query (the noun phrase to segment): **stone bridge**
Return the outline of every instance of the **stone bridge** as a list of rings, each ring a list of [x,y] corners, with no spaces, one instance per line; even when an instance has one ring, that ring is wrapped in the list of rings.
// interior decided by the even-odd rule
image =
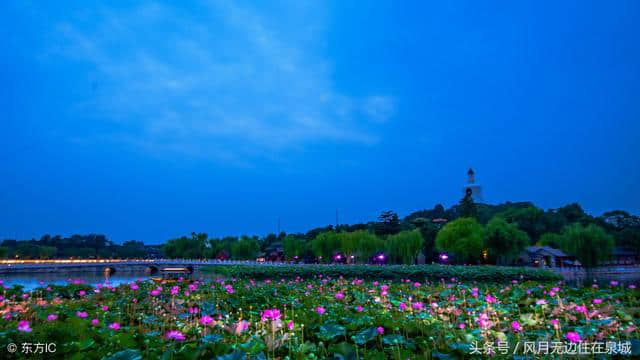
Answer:
[[[103,260],[0,260],[0,274],[7,273],[43,273],[66,272],[105,272],[110,274],[126,272],[144,272],[148,274],[154,274],[163,268],[170,267],[185,267],[194,271],[204,266],[218,266],[242,264],[262,264],[269,265],[270,263],[260,263],[253,261],[209,260],[187,259],[148,259],[144,260],[115,259]]]

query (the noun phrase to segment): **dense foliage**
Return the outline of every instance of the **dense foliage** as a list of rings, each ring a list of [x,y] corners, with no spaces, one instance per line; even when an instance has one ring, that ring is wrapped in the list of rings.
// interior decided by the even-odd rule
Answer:
[[[203,269],[203,271],[221,274],[233,277],[266,279],[265,278],[281,279],[279,278],[311,277],[325,275],[349,278],[380,279],[407,279],[420,280],[429,279],[436,281],[453,277],[467,281],[479,281],[502,282],[518,279],[542,281],[552,281],[561,279],[560,275],[547,270],[517,267],[479,266],[416,265],[388,265],[384,266],[368,265],[281,265],[275,266],[253,265],[230,265],[218,266],[214,265]]]
[[[522,251],[529,243],[529,238],[526,232],[519,230],[518,227],[507,222],[502,217],[495,217],[486,225],[485,238],[489,256],[494,259],[497,264],[510,264],[519,256]]]
[[[638,346],[640,315],[640,292],[632,285],[627,286],[614,282],[597,287],[577,289],[558,283],[544,285],[515,278],[508,284],[491,285],[462,282],[451,278],[433,283],[404,280],[369,281],[338,278],[326,275],[308,278],[253,280],[249,279],[182,282],[161,285],[140,281],[115,287],[108,284],[91,287],[75,281],[66,286],[47,286],[25,293],[18,287],[3,290],[0,306],[4,318],[0,325],[3,342],[19,344],[39,341],[56,344],[56,352],[43,355],[16,353],[16,358],[83,359],[254,359],[409,359],[486,357],[487,343],[493,344],[494,358],[505,358],[495,345],[503,341],[511,359],[513,352],[523,354],[522,342],[541,341],[567,343],[590,342],[629,342],[634,347]],[[550,352],[535,357],[558,358]]]
[[[436,239],[436,247],[443,251],[450,252],[459,262],[476,262],[480,261],[482,257],[482,253],[485,248],[484,243],[484,228],[473,218],[463,217],[446,224],[438,233]]]
[[[158,246],[147,246],[139,241],[126,241],[121,245],[115,244],[107,239],[104,235],[94,234],[86,235],[75,235],[67,237],[44,235],[38,240],[35,239],[23,241],[19,241],[12,239],[6,239],[2,241],[0,249],[0,257],[5,257],[27,259],[35,259],[68,258],[72,257],[81,258],[134,258],[155,257],[161,254]]]
[[[591,224],[585,227],[579,224],[574,224],[565,228],[562,235],[561,246],[567,252],[575,255],[586,268],[593,268],[600,262],[608,259],[612,251],[614,242],[612,236],[606,234],[603,229],[593,224]]]
[[[448,209],[439,204],[429,210],[419,210],[401,219],[394,211],[384,211],[376,221],[366,223],[330,225],[309,230],[305,233],[282,233],[263,236],[228,236],[220,238],[210,237],[204,233],[196,233],[167,241],[163,246],[147,246],[138,241],[128,241],[121,245],[113,244],[103,235],[74,235],[67,238],[46,235],[38,240],[18,241],[10,239],[4,240],[0,247],[0,257],[30,259],[75,257],[80,258],[143,258],[163,256],[173,258],[208,258],[250,260],[260,257],[274,261],[333,262],[337,252],[346,256],[342,260],[364,263],[377,253],[383,251],[389,256],[386,261],[394,263],[413,263],[423,255],[427,264],[436,261],[440,249],[459,253],[455,261],[459,263],[474,262],[509,264],[513,262],[517,251],[522,249],[523,231],[527,236],[529,245],[546,245],[561,249],[592,267],[588,253],[593,246],[572,234],[578,224],[594,234],[604,232],[607,236],[597,243],[604,246],[594,259],[599,262],[608,258],[613,247],[640,255],[640,217],[618,210],[605,213],[598,217],[590,216],[576,203],[556,209],[543,210],[527,202],[492,205],[473,202],[472,197],[466,196],[458,204]],[[478,225],[472,233],[478,235],[482,226],[483,236],[466,237],[455,246],[437,247],[436,240],[443,227],[460,229],[462,224],[472,224],[467,220],[457,223],[457,219],[475,219]],[[414,251],[418,243],[422,244],[417,256]],[[422,242],[417,238],[416,233],[421,234]]]

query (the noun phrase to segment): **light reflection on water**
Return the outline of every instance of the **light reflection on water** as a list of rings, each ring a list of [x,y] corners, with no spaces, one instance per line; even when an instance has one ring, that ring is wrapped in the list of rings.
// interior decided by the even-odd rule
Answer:
[[[3,282],[4,286],[22,285],[26,291],[52,284],[55,285],[64,285],[71,283],[75,280],[81,280],[83,284],[94,285],[108,283],[114,286],[135,281],[139,279],[144,280],[149,279],[149,276],[143,272],[137,272],[117,273],[110,275],[100,272],[73,272],[69,273],[22,273],[0,274],[0,278]]]
[[[94,285],[107,283],[113,286],[117,286],[123,283],[129,283],[138,280],[147,280],[151,277],[143,272],[118,272],[112,275],[106,274],[102,272],[72,272],[68,273],[20,273],[0,274],[0,279],[3,281],[3,285],[11,287],[15,284],[22,285],[25,291],[28,291],[51,284],[58,285],[64,285],[71,283],[75,280],[80,280],[83,284]],[[608,285],[610,281],[614,280],[625,286],[632,284],[640,286],[640,274],[636,273],[629,274],[598,274],[595,278],[582,276],[570,276],[565,278],[564,282],[570,286],[577,287],[589,287],[596,282],[600,287]],[[212,278],[219,277],[219,275],[200,273],[196,271],[193,276],[194,279],[203,278]]]

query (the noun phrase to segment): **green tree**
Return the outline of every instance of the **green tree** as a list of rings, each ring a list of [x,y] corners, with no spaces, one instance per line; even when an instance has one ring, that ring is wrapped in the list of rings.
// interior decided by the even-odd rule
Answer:
[[[283,246],[284,250],[284,254],[287,259],[291,259],[296,256],[300,257],[304,255],[306,244],[303,238],[290,234],[288,234],[284,239]]]
[[[7,247],[1,246],[0,249],[0,258],[7,258],[9,253],[9,249]]]
[[[318,234],[312,241],[312,251],[316,257],[322,257],[323,262],[327,263],[332,261],[332,257],[335,251],[339,249],[340,244],[340,240],[338,235],[333,231],[329,231]]]
[[[416,259],[423,247],[424,240],[419,230],[417,229],[410,231],[403,231],[397,234],[389,236],[384,240],[387,254],[392,263],[408,264],[414,264]]]
[[[385,211],[378,217],[379,221],[376,226],[376,230],[375,231],[377,235],[390,235],[398,233],[401,229],[398,216],[398,214],[390,210],[389,211]]]
[[[460,217],[466,217],[475,218],[477,215],[477,208],[472,196],[472,190],[468,188],[464,196],[460,201],[459,205],[460,213]]]
[[[193,232],[191,238],[185,236],[170,240],[163,246],[163,251],[168,258],[201,258],[205,257],[206,243],[208,237],[206,233],[197,233]]]
[[[539,238],[541,234],[547,232],[546,223],[543,210],[533,206],[529,206],[524,208],[513,208],[503,212],[498,215],[510,223],[518,226],[518,228],[526,232],[533,244]]]
[[[587,270],[589,270],[598,265],[601,261],[609,259],[612,253],[614,244],[613,237],[609,235],[599,226],[591,224],[586,227],[578,223],[566,226],[563,232],[563,243],[562,249],[566,252],[576,257]]]
[[[436,247],[442,251],[446,251],[455,255],[458,261],[476,261],[480,259],[484,248],[484,228],[473,218],[465,218],[457,219],[445,225],[439,232],[436,238]]]
[[[553,233],[544,233],[542,235],[537,243],[540,246],[547,246],[558,249],[562,248],[563,244],[563,237],[561,234]]]
[[[493,217],[487,225],[485,233],[486,244],[489,250],[489,255],[493,258],[495,258],[498,265],[508,265],[514,260],[529,243],[529,236],[523,231],[519,230],[517,226],[509,223],[500,217]]]
[[[384,244],[381,238],[365,230],[358,230],[349,234],[353,238],[356,245],[356,249],[355,253],[350,255],[354,255],[357,261],[366,262],[373,256],[384,249]]]
[[[438,232],[440,228],[440,225],[437,225],[428,219],[424,218],[417,218],[413,220],[414,226],[420,231],[423,238],[423,253],[428,264],[435,258],[436,253],[435,248],[435,240]]]
[[[640,229],[632,228],[626,228],[616,233],[615,237],[617,245],[621,247],[635,252],[636,255],[640,256]]]
[[[231,255],[233,259],[240,260],[246,260],[255,259],[260,250],[260,244],[255,238],[251,237],[245,235],[231,245]]]
[[[50,259],[54,258],[57,252],[57,248],[50,246],[39,246],[39,258],[42,259]]]

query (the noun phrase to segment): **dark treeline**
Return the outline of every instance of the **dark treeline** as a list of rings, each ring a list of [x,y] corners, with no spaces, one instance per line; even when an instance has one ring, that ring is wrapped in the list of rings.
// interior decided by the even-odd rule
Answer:
[[[160,255],[161,246],[146,246],[140,241],[133,240],[124,242],[122,245],[116,244],[107,239],[105,235],[96,234],[80,235],[73,235],[69,237],[53,236],[47,234],[38,239],[24,240],[6,239],[1,242],[0,247],[0,257],[27,259],[83,258],[89,259],[94,258],[145,258],[156,257]]]
[[[524,247],[530,245],[547,245],[561,249],[578,258],[586,266],[591,266],[610,255],[614,247],[640,254],[640,217],[618,210],[605,213],[600,216],[589,215],[576,203],[556,209],[543,210],[529,202],[507,203],[497,205],[476,204],[466,195],[458,204],[446,210],[441,204],[429,210],[419,210],[401,219],[394,211],[384,211],[377,220],[366,223],[330,225],[312,229],[304,233],[291,233],[269,234],[265,236],[228,236],[220,238],[210,238],[204,232],[169,240],[162,246],[145,246],[142,242],[128,241],[121,245],[114,244],[103,235],[75,235],[65,238],[46,235],[41,238],[24,241],[4,240],[0,247],[0,256],[26,258],[66,258],[70,257],[93,258],[147,258],[151,257],[228,259],[251,260],[261,257],[267,260],[288,260],[314,262],[369,262],[380,254],[384,254],[386,263],[414,263],[422,256],[427,264],[435,260],[439,252],[447,251],[455,262],[466,263],[486,262],[510,265]]]

